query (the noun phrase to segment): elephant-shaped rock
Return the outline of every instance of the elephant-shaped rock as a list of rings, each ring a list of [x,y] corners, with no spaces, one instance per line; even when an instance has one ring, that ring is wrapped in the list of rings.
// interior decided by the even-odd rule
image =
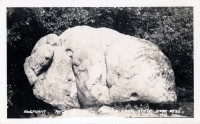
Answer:
[[[99,104],[107,104],[107,105],[118,102],[143,101],[153,103],[165,103],[176,102],[177,98],[175,91],[175,80],[173,71],[169,60],[157,46],[149,41],[122,34],[113,30],[105,28],[93,28],[86,26],[78,26],[73,28],[68,29],[59,36],[52,34],[45,36],[38,41],[33,50],[31,56],[27,57],[24,66],[25,72],[29,80],[30,84],[34,85],[33,91],[37,98],[41,99],[50,104],[62,108],[79,108],[80,106],[85,107],[93,106]],[[32,66],[37,64],[40,66]],[[48,58],[46,59],[40,59],[42,58]]]

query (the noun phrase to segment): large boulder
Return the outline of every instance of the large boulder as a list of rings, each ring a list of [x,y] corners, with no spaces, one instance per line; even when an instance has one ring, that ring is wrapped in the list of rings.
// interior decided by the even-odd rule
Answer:
[[[177,98],[175,91],[174,73],[171,67],[170,62],[167,58],[156,45],[148,41],[137,38],[119,33],[110,29],[102,28],[97,29],[86,26],[78,26],[73,28],[66,30],[60,37],[62,43],[68,51],[72,51],[73,55],[72,64],[73,62],[73,68],[76,79],[78,94],[81,104],[86,107],[96,104],[109,104],[117,102],[122,102],[135,101],[139,100],[154,103],[162,103],[175,102]]]
[[[72,68],[71,61],[71,55],[61,46],[62,45],[57,43],[53,44],[46,44],[48,43],[42,40],[44,40],[48,39],[49,42],[54,42],[58,37],[59,36],[55,37],[55,34],[51,34],[53,35],[48,35],[40,39],[38,43],[35,46],[32,52],[31,56],[27,57],[27,58],[24,65],[25,72],[29,80],[30,84],[34,85],[33,86],[33,92],[36,97],[48,103],[61,109],[75,108],[79,108],[80,107],[78,101],[76,85],[75,78],[71,66]]]
[[[30,57],[27,58],[24,65],[25,71],[30,83],[34,85],[33,91],[37,98],[44,100],[44,101],[60,108],[75,108],[92,106],[99,104],[110,104],[118,102],[123,102],[136,101],[138,100],[153,103],[164,103],[175,102],[177,98],[175,90],[174,74],[169,60],[156,45],[148,41],[122,34],[113,30],[105,28],[93,28],[86,26],[79,26],[69,29],[64,32],[58,37],[52,34],[42,38],[38,42],[35,46]],[[37,63],[41,66],[32,66]],[[47,59],[40,59],[42,58],[49,58]]]

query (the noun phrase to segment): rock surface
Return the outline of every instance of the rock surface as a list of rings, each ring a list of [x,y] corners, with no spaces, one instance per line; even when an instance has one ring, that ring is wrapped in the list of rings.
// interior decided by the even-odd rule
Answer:
[[[53,57],[53,47],[50,45],[46,44],[38,48],[38,50],[31,55],[32,56],[27,57],[24,65],[25,72],[27,76],[30,83],[30,84],[34,84],[36,82],[37,78],[37,77],[44,69],[49,67],[52,59]]]
[[[35,51],[36,52],[37,49],[41,46],[45,44],[48,44],[54,46],[61,46],[61,42],[59,37],[55,34],[49,34],[45,36],[40,39],[39,40],[34,47],[31,53],[32,55]]]
[[[99,104],[111,104],[117,102],[125,102],[141,100],[142,101],[154,103],[162,103],[175,102],[177,98],[175,90],[174,74],[168,59],[160,50],[156,45],[148,41],[122,34],[110,29],[102,28],[97,29],[86,26],[78,26],[67,30],[58,37],[52,34],[40,39],[34,48],[30,57],[28,57],[24,64],[25,72],[29,80],[30,84],[34,84],[34,88],[33,91],[37,98],[42,99],[46,102],[51,104],[60,108],[74,108],[79,107],[78,98],[81,106],[86,107],[93,106]],[[42,57],[36,55],[38,54],[44,56],[50,59],[40,61]],[[45,66],[34,67],[31,63],[38,63]],[[47,47],[47,50],[43,50],[42,47]]]
[[[30,84],[34,84],[33,91],[34,95],[38,98],[48,103],[61,109],[75,108],[79,108],[80,107],[78,101],[76,85],[75,78],[72,70],[71,63],[71,57],[69,52],[65,51],[65,49],[61,46],[52,46],[48,44],[38,45],[36,44],[37,47],[33,47],[37,50],[34,53],[33,51],[31,56],[27,58],[25,64],[24,63],[25,72],[29,80]],[[48,64],[48,68],[45,69],[45,68]],[[41,39],[45,39],[46,36]]]
[[[110,29],[102,28],[97,29],[86,26],[77,26],[79,27],[72,28],[65,31],[60,37],[64,46],[65,46],[67,50],[71,50],[73,53],[73,57],[72,61],[73,65],[74,73],[76,77],[78,93],[80,101],[85,107],[90,106],[96,104],[108,104],[118,102],[123,102],[134,101],[139,100],[154,103],[175,102],[177,98],[175,91],[174,73],[171,67],[170,62],[166,56],[162,53],[158,47],[151,42],[126,35],[124,35]]]

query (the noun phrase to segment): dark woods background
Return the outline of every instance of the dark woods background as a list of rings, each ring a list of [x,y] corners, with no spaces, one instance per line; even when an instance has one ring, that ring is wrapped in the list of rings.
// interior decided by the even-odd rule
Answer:
[[[146,39],[158,45],[170,60],[172,64],[172,67],[175,73],[176,83],[178,95],[178,102],[193,102],[193,8],[189,7],[166,7],[124,8],[120,8],[115,8],[7,8],[7,96],[8,116],[9,118],[30,117],[30,114],[23,114],[23,110],[49,110],[47,114],[51,114],[52,106],[47,104],[40,100],[36,99],[29,84],[24,72],[23,65],[26,57],[30,55],[32,49],[38,40],[45,35],[52,33],[59,35],[68,28],[80,25],[86,25],[97,28],[100,27],[107,27],[116,30],[121,33],[137,37]]]

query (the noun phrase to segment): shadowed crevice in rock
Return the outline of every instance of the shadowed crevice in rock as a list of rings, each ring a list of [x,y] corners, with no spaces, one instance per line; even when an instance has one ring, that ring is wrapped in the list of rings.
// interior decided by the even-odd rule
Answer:
[[[43,68],[37,75],[38,76],[47,72],[49,68],[50,65],[51,67],[53,60],[50,60],[49,63],[49,65]]]
[[[138,97],[138,94],[134,92],[134,93],[131,94],[131,97]]]

